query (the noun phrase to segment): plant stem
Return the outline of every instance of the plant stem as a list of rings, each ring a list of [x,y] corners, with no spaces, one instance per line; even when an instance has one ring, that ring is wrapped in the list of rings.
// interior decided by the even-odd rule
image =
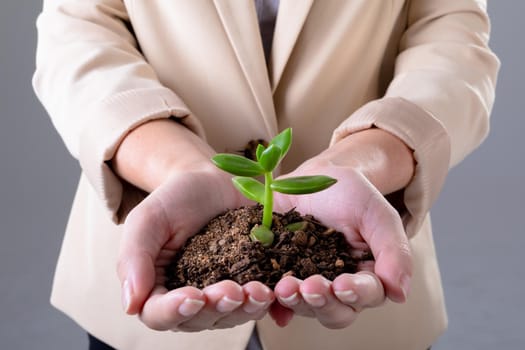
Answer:
[[[265,175],[265,196],[264,200],[263,213],[262,224],[270,229],[272,225],[273,207],[273,192],[271,188],[271,185],[273,181],[273,177],[272,172],[266,172]]]

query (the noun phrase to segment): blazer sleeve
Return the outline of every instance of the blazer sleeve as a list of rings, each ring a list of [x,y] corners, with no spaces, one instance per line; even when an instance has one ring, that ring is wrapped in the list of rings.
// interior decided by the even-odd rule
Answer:
[[[37,19],[38,40],[36,70],[33,77],[33,86],[37,95],[49,114],[55,127],[72,155],[79,160],[82,169],[112,217],[118,223],[128,210],[137,202],[136,189],[120,180],[107,164],[114,154],[121,141],[130,130],[149,120],[160,118],[176,118],[200,136],[204,137],[202,126],[176,94],[161,84],[154,71],[142,55],[133,33],[124,2],[119,0],[45,0],[42,12]]]
[[[408,23],[400,42],[399,53],[396,59],[394,76],[383,98],[370,102],[355,112],[336,129],[331,140],[332,144],[352,133],[371,127],[378,127],[390,132],[404,141],[414,152],[416,163],[415,175],[404,191],[404,209],[402,216],[407,234],[411,237],[417,232],[431,206],[438,196],[450,167],[454,166],[479,145],[486,136],[489,128],[489,117],[493,103],[496,79],[500,62],[488,46],[490,25],[486,10],[486,0],[410,0],[408,4]]]

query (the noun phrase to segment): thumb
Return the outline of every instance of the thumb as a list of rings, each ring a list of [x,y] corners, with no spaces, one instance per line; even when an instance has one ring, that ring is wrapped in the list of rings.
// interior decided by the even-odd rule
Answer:
[[[400,303],[405,302],[409,294],[412,275],[412,261],[409,243],[399,215],[395,209],[381,196],[377,196],[376,200],[372,200],[366,211],[362,221],[361,234],[370,247],[375,259],[375,273],[380,279],[384,285],[386,296],[393,301]]]
[[[148,196],[144,201],[130,212],[124,224],[123,234],[121,240],[117,268],[117,272],[122,286],[122,302],[125,313],[136,314],[140,312],[144,304],[154,287],[156,279],[155,262],[164,244],[168,239],[168,231],[169,225],[159,206],[154,206],[154,200]]]

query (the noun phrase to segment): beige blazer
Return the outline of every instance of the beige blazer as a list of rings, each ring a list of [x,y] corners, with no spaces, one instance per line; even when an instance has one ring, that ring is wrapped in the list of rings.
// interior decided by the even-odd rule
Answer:
[[[489,31],[485,0],[281,0],[268,72],[265,62],[253,0],[226,0],[48,0],[38,20],[38,51],[34,87],[71,154],[81,162],[82,174],[58,262],[51,302],[98,338],[120,349],[244,349],[255,324],[265,349],[427,349],[446,328],[446,315],[428,214],[449,169],[480,144],[487,132],[499,62],[487,46]],[[134,188],[121,182],[106,164],[127,132],[147,120],[177,117],[218,151],[239,151],[250,139],[268,139],[287,126],[294,128],[294,145],[281,170],[289,170],[349,134],[375,126],[395,134],[413,149],[417,165],[415,176],[404,192],[403,220],[413,251],[415,275],[411,294],[406,305],[387,303],[382,307],[363,312],[354,325],[341,331],[327,330],[311,319],[296,317],[289,326],[281,330],[268,319],[227,330],[186,333],[156,332],[148,329],[135,317],[126,316],[121,309],[119,284],[115,270],[121,227],[117,225],[141,198]]]

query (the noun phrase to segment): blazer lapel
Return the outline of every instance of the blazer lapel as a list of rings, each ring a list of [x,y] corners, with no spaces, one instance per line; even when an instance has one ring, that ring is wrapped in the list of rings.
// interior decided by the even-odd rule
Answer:
[[[262,45],[255,6],[253,1],[248,1],[214,0],[215,7],[222,22],[224,29],[241,67],[253,95],[256,103],[267,128],[268,135],[275,135],[277,132],[277,125],[273,103],[273,99]]]
[[[272,92],[275,92],[300,33],[313,3],[313,0],[280,0],[274,35],[270,60],[271,80]]]

